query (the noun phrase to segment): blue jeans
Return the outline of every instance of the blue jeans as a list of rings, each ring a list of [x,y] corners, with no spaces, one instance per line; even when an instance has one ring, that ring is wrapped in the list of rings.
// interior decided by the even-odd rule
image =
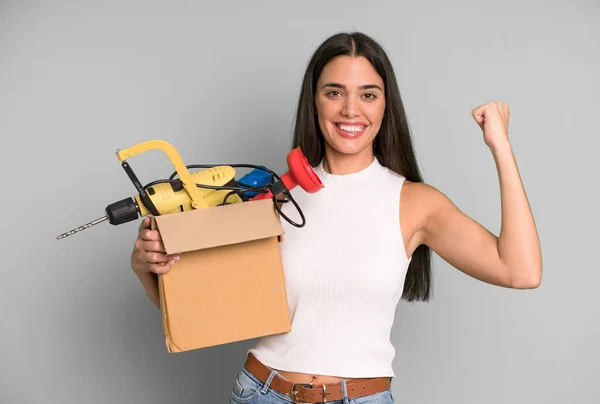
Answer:
[[[273,389],[269,386],[272,379],[277,373],[274,369],[266,383],[262,382],[246,368],[242,368],[236,377],[229,399],[229,404],[288,404],[293,403],[290,397]],[[341,381],[343,395],[343,399],[327,402],[331,404],[391,404],[395,403],[391,388],[381,392],[365,396],[354,398],[348,398],[346,393],[346,381]]]

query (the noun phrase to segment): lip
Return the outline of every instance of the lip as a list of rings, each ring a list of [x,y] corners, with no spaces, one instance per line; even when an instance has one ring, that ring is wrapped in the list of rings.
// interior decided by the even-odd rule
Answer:
[[[338,134],[343,137],[349,139],[355,139],[359,137],[364,133],[368,126],[366,123],[360,122],[335,122],[333,126]],[[353,133],[355,132],[347,132],[342,130],[337,126],[338,124],[342,125],[355,126],[364,126],[363,130],[359,132]]]
[[[336,124],[338,124],[352,126],[360,125],[361,126],[367,126],[367,123],[363,122],[359,122],[343,121],[337,121],[333,123]]]

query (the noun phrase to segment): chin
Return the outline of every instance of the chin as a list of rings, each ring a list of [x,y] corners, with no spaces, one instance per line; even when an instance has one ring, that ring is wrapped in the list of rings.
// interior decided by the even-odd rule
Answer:
[[[359,154],[367,150],[371,147],[372,143],[358,143],[354,141],[348,141],[345,139],[336,139],[332,142],[327,140],[328,147],[339,154],[350,155],[354,155]]]

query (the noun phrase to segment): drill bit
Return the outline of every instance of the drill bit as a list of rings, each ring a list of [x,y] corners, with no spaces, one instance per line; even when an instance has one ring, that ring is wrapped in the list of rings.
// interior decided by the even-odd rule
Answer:
[[[57,239],[61,239],[81,231],[99,223],[100,223],[109,219],[108,215],[105,216],[97,219],[93,221],[81,226],[62,234],[57,237]]]

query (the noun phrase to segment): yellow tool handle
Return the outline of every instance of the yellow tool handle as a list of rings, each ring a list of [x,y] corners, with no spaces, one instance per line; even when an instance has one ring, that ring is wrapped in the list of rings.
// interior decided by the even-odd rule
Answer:
[[[161,215],[174,213],[192,210],[190,196],[182,189],[175,191],[170,183],[164,182],[152,186],[145,191]],[[191,174],[195,183],[200,184],[214,186],[224,186],[233,179],[236,173],[235,169],[229,166],[215,166],[217,167],[208,168]],[[207,188],[198,188],[201,198],[202,203],[210,207],[223,203],[224,198],[230,191],[226,189],[222,190],[215,190]],[[139,195],[135,195],[134,197],[141,216],[145,216],[151,213],[142,202]],[[237,194],[233,194],[227,199],[227,203],[238,203],[243,202]]]
[[[155,149],[162,150],[167,156],[173,165],[182,182],[184,187],[191,199],[191,206],[194,208],[201,208],[208,207],[202,199],[202,197],[192,177],[182,159],[174,146],[163,140],[149,140],[130,147],[123,150],[118,150],[116,154],[118,159],[122,161],[128,158],[147,151]]]

